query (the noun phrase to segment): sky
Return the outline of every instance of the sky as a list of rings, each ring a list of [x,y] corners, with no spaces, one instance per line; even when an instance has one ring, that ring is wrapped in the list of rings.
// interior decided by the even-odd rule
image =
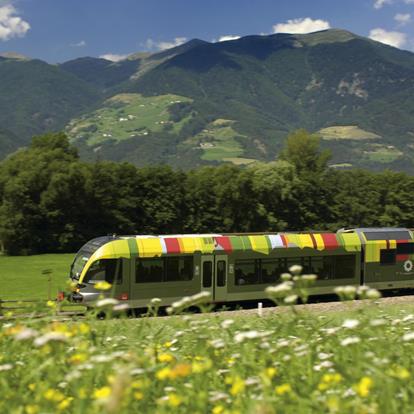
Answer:
[[[104,57],[115,61],[125,58],[128,54],[144,51],[154,52],[176,46],[194,38],[213,42],[230,40],[242,36],[256,34],[267,35],[280,32],[289,33],[305,33],[332,28],[344,29],[402,49],[414,51],[414,0],[0,0],[0,53],[11,51],[52,63],[58,63],[84,56]]]

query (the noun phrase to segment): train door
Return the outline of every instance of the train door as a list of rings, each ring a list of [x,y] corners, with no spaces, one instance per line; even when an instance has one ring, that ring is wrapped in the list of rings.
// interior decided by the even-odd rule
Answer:
[[[201,290],[210,292],[212,299],[216,302],[225,301],[227,296],[227,284],[228,276],[227,278],[228,259],[226,255],[220,255],[216,256],[210,255],[201,256]]]
[[[227,298],[227,284],[228,276],[227,278],[228,259],[226,255],[219,255],[215,257],[215,286],[214,299],[216,302],[225,301]]]
[[[119,300],[126,300],[130,299],[130,260],[119,258],[121,259],[106,259],[108,263],[110,260],[114,263],[110,266],[107,265],[107,277],[108,275],[108,270],[110,270],[110,278],[109,282],[112,284],[112,288],[110,292],[111,295]]]

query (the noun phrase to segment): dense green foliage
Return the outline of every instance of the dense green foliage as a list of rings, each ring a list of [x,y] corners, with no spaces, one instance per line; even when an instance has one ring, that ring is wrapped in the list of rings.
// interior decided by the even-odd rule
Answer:
[[[6,146],[0,130],[0,153],[1,157],[28,143],[33,135],[62,129],[68,120],[93,106],[100,100],[101,94],[95,88],[84,81],[54,65],[50,65],[39,60],[25,60],[0,58],[0,129],[8,130]]]
[[[289,136],[279,159],[269,163],[258,163],[242,168],[228,164],[214,167],[208,166],[185,172],[164,166],[138,168],[128,163],[101,162],[87,163],[79,160],[76,150],[61,133],[36,137],[29,148],[19,151],[0,164],[0,238],[7,253],[17,254],[76,251],[86,241],[96,236],[108,234],[156,234],[222,232],[248,232],[315,229],[334,230],[344,226],[414,226],[414,177],[389,171],[374,173],[361,170],[339,171],[328,167],[329,154],[319,149],[319,139],[303,130],[299,130]]]

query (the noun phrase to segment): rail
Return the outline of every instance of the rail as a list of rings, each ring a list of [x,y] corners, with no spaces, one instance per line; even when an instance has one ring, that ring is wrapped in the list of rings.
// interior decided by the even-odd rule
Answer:
[[[78,304],[73,304],[65,302],[60,302],[55,299],[50,301],[38,299],[15,299],[13,300],[0,298],[0,318],[9,315],[17,315],[21,316],[25,314],[31,315],[32,314],[44,314],[47,308],[54,308],[57,315],[73,315],[85,313],[85,307]]]

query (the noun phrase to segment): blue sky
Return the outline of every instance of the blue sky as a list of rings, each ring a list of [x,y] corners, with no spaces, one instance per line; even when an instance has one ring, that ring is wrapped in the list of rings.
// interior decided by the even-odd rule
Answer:
[[[194,38],[210,41],[218,41],[226,36],[243,36],[253,34],[271,34],[275,32],[309,32],[331,27],[345,29],[400,48],[414,51],[414,0],[0,0],[0,52],[12,51],[51,62],[61,62],[82,56],[105,56],[114,60],[138,51],[152,51],[161,50]]]

